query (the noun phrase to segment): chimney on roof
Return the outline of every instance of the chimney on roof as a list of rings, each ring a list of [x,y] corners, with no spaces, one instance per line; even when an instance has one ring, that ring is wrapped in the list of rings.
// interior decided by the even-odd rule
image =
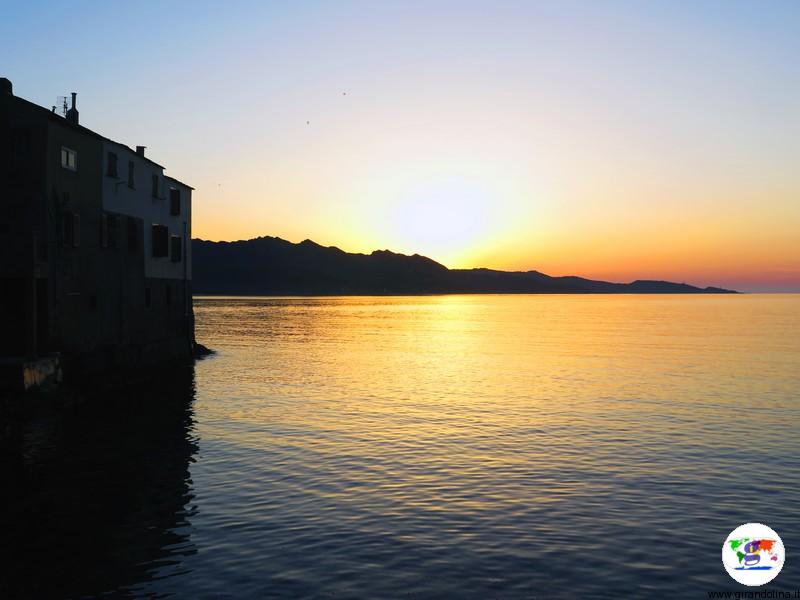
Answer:
[[[78,111],[76,107],[76,99],[77,93],[75,92],[71,92],[72,100],[72,104],[71,108],[67,111],[66,118],[71,124],[75,125],[79,125],[79,115]]]
[[[4,78],[0,78],[0,94],[7,95],[13,95],[13,88],[12,83],[9,79],[2,77]]]
[[[136,152],[138,156],[144,157],[145,155],[145,150],[146,146],[136,146]]]

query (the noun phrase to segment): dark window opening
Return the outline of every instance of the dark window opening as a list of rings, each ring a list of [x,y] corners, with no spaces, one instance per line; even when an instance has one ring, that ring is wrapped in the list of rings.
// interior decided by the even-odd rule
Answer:
[[[135,165],[133,161],[128,161],[128,188],[135,189],[134,182],[134,171]]]
[[[167,226],[155,224],[152,227],[152,252],[154,257],[164,257],[168,256],[169,248],[169,234]]]
[[[171,287],[168,282],[166,286],[166,304],[167,306],[171,306],[172,301],[171,294]]]
[[[117,224],[118,218],[114,215],[104,214],[101,215],[101,222],[100,241],[102,247],[113,248],[117,248]]]
[[[151,288],[147,287],[146,287],[144,291],[145,293],[145,307],[150,309],[151,305]]]
[[[171,262],[181,262],[182,258],[182,238],[179,236],[171,236]]]
[[[107,215],[107,219],[108,223],[107,227],[108,229],[108,246],[111,248],[116,248],[118,244],[117,245],[118,232],[118,220],[117,216],[113,215]]]
[[[180,215],[181,209],[181,197],[180,190],[175,188],[170,188],[170,214],[174,216],[176,215]]]
[[[62,242],[64,246],[73,247],[79,247],[80,243],[80,215],[70,211],[64,211],[62,214]]]
[[[152,186],[151,195],[154,197],[158,197],[159,187],[159,178],[157,174],[153,174],[152,177]]]
[[[118,177],[118,164],[117,157],[116,153],[108,152],[107,165],[107,176],[114,177]]]
[[[134,253],[138,252],[139,245],[138,240],[139,238],[137,220],[133,217],[127,217],[127,239],[129,252]]]
[[[98,306],[98,295],[96,294],[92,294],[89,298],[89,306],[91,310],[96,310]]]

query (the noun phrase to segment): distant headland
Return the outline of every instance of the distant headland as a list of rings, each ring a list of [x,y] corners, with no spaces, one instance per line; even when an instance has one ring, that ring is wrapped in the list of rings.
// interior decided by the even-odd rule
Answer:
[[[683,283],[647,280],[639,280],[628,283],[612,283],[573,276],[553,277],[536,271],[510,272],[482,268],[468,269],[450,269],[424,256],[399,254],[386,250],[378,250],[369,254],[349,253],[335,247],[324,247],[310,240],[294,243],[275,237],[266,236],[244,241],[216,242],[192,239],[193,267],[193,290],[195,294],[268,295],[392,295],[486,293],[737,293],[730,290],[712,287],[701,288]]]

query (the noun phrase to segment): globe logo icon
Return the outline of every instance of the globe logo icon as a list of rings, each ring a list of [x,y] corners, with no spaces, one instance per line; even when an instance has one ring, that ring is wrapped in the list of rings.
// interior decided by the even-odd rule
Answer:
[[[746,523],[733,530],[727,537],[722,548],[722,562],[729,575],[738,582],[747,586],[761,586],[776,578],[785,563],[785,550],[782,540],[775,531],[766,525],[759,523]]]

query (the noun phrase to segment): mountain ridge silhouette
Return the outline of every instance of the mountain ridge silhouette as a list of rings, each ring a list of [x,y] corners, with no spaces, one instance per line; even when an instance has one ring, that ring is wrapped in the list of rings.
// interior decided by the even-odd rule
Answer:
[[[450,269],[432,259],[418,254],[406,255],[386,250],[376,250],[368,254],[346,252],[335,246],[324,247],[308,238],[296,244],[277,237],[263,236],[247,240],[214,242],[200,239],[192,239],[193,289],[195,294],[268,295],[398,295],[472,293],[738,293],[732,290],[713,287],[702,288],[684,283],[652,280],[638,280],[628,283],[617,283],[593,280],[576,276],[550,276],[538,271],[503,271],[485,268]]]

